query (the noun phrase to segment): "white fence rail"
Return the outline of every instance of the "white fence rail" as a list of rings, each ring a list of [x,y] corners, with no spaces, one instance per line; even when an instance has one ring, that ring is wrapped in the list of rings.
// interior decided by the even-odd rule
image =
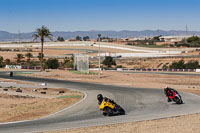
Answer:
[[[21,69],[21,66],[19,65],[6,65],[6,67],[4,68],[9,69]]]

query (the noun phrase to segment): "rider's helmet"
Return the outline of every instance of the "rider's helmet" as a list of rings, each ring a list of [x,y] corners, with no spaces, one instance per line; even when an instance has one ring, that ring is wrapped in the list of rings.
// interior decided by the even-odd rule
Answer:
[[[101,101],[99,102],[103,101],[103,95],[102,94],[98,94],[97,97],[98,101]]]
[[[168,91],[169,87],[167,86],[165,86],[164,89],[165,92]]]

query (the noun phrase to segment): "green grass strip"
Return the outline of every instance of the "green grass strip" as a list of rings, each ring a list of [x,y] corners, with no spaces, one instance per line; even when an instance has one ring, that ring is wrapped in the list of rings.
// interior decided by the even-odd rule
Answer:
[[[81,96],[79,95],[73,95],[71,96],[63,96],[57,97],[57,99],[61,99],[70,98],[81,98]]]

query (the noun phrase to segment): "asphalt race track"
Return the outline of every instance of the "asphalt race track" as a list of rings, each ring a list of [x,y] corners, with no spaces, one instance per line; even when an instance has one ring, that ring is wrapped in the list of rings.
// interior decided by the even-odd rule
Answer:
[[[181,92],[180,93],[182,97],[185,104],[179,105],[167,102],[167,99],[164,94],[163,90],[143,88],[144,89],[106,85],[86,83],[81,82],[67,81],[58,80],[27,77],[15,76],[11,79],[36,82],[40,83],[45,82],[48,84],[55,86],[81,90],[87,94],[87,97],[80,103],[70,108],[63,111],[38,120],[21,122],[17,123],[4,124],[0,124],[0,133],[14,133],[33,132],[37,132],[46,130],[50,130],[63,129],[77,127],[83,127],[97,125],[125,122],[129,122],[147,120],[167,117],[172,116],[191,114],[200,112],[200,97],[189,93]],[[125,109],[126,115],[122,116],[108,117],[103,116],[101,111],[98,110],[98,106],[96,96],[99,92],[106,96],[113,99]],[[10,79],[9,74],[4,72],[0,72],[0,78],[5,78]]]

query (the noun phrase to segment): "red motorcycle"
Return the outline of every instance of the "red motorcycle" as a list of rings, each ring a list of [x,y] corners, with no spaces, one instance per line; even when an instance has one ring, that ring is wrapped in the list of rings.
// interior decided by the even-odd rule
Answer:
[[[176,90],[169,88],[168,87],[166,91],[165,89],[165,94],[168,98],[168,102],[174,101],[176,104],[182,104],[183,102],[181,96]]]

